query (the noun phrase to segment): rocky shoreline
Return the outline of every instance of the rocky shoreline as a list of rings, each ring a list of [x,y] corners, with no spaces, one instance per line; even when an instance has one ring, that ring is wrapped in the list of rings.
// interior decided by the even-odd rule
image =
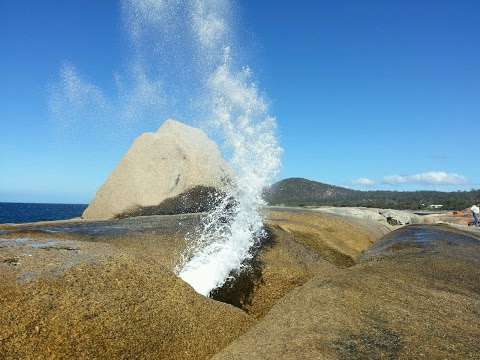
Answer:
[[[114,358],[215,359],[274,359],[323,358],[327,359],[400,358],[451,358],[474,359],[478,353],[480,289],[478,285],[480,257],[480,240],[471,234],[440,225],[411,225],[399,228],[365,210],[266,208],[263,215],[271,236],[259,250],[248,271],[208,299],[196,293],[174,274],[185,244],[184,235],[200,223],[202,214],[139,217],[101,221],[76,220],[0,226],[0,305],[2,309],[0,323],[0,352],[4,359],[64,357],[89,358]],[[435,234],[422,242],[406,241],[427,230]],[[407,231],[400,240],[396,238],[400,231]]]

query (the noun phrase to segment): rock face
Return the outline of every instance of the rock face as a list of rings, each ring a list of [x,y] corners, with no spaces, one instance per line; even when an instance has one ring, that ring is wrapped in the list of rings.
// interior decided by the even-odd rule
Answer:
[[[363,254],[360,263],[349,268],[318,272],[310,281],[294,289],[276,303],[261,322],[214,357],[215,360],[266,359],[333,359],[339,360],[366,359],[478,359],[480,330],[480,288],[478,280],[480,275],[480,240],[447,227],[421,225],[402,228],[386,236]]]
[[[45,223],[41,225],[11,226],[0,235],[0,359],[155,359],[200,360],[208,359],[246,331],[255,322],[248,315],[233,306],[204,298],[175,275],[173,269],[185,245],[184,236],[201,220],[198,214],[145,217],[106,221]]]
[[[414,214],[406,211],[395,210],[389,209],[384,210],[379,210],[379,212],[382,216],[386,218],[387,222],[391,225],[401,225],[418,224],[423,222],[420,216]]]
[[[186,246],[185,233],[191,233],[201,222],[204,214],[183,214],[168,216],[150,216],[104,221],[64,221],[0,226],[0,359],[43,359],[58,358],[207,360],[217,359],[478,359],[480,331],[480,235],[468,233],[444,226],[410,225],[389,233],[390,227],[376,220],[308,210],[264,208],[266,224],[271,235],[258,251],[251,275],[217,293],[216,299],[241,307],[244,311],[199,295],[176,275],[175,269]]]
[[[321,207],[315,209],[318,211],[355,218],[363,220],[374,221],[381,223],[387,226],[396,226],[425,223],[424,218],[409,211],[405,210],[379,209],[375,208],[353,207]]]
[[[231,173],[227,164],[223,159],[217,146],[203,131],[186,125],[174,120],[167,120],[156,133],[145,133],[135,140],[131,148],[103,186],[98,191],[95,198],[83,214],[84,219],[109,219],[136,215],[169,214],[188,212],[196,212],[206,210],[215,201],[216,193],[221,191],[228,182]]]
[[[14,274],[5,267],[15,268],[15,266],[1,264],[0,269],[0,307],[0,354],[2,359],[47,359],[52,358],[75,359],[208,359],[253,325],[247,314],[231,306],[202,297],[154,259],[143,257],[141,261],[130,255],[123,253],[116,257],[97,256],[97,263],[81,263],[69,269],[60,277],[46,276],[31,282],[16,282]],[[39,255],[65,251],[51,248]]]
[[[325,274],[349,267],[357,263],[361,254],[389,230],[375,222],[364,221],[360,224],[351,219],[313,211],[289,209],[267,209],[265,213],[265,223],[270,233],[270,241],[264,245],[251,267],[250,283],[242,282],[232,284],[227,282],[218,297],[213,298],[233,304],[242,308],[255,318],[260,319],[265,316],[274,304],[293,289],[304,284],[317,274]],[[241,303],[229,301],[234,297]],[[243,296],[238,296],[239,291]]]
[[[0,359],[78,358],[117,359],[117,358],[198,360],[209,359],[243,334],[268,312],[275,303],[292,289],[305,283],[317,273],[336,272],[337,266],[351,265],[378,236],[360,227],[332,216],[312,211],[275,211],[265,210],[268,223],[275,233],[274,242],[265,248],[259,259],[261,282],[254,284],[257,288],[243,304],[244,312],[230,305],[204,298],[175,275],[175,268],[186,245],[185,234],[190,233],[200,224],[203,214],[183,214],[168,216],[146,216],[104,221],[65,221],[20,225],[0,225]]]

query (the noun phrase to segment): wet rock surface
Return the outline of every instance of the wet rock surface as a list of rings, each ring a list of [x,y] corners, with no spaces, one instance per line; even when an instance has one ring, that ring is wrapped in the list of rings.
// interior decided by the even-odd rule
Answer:
[[[443,225],[432,225],[428,226],[416,225],[406,227],[402,228],[385,236],[382,241],[369,248],[362,256],[362,261],[367,261],[389,257],[414,256],[421,257],[429,255],[438,256],[448,253],[448,256],[453,257],[460,256],[461,260],[470,258],[475,261],[480,261],[480,235],[468,233]]]
[[[202,214],[184,214],[183,215],[161,216],[150,216],[101,221],[66,221],[10,225],[0,225],[3,232],[0,236],[0,254],[16,254],[22,258],[27,252],[19,246],[11,247],[12,241],[20,245],[27,240],[31,243],[43,243],[54,242],[78,248],[78,251],[73,251],[68,254],[72,262],[77,263],[91,261],[100,256],[108,256],[113,257],[122,252],[126,253],[130,256],[138,257],[140,262],[144,256],[157,257],[159,262],[172,271],[179,260],[185,245],[185,234],[195,228],[200,223]],[[28,249],[33,256],[29,256],[29,262],[39,262],[35,267],[40,270],[46,262],[61,265],[64,258],[60,256],[56,259],[47,260],[46,255],[61,255],[63,252],[30,251],[33,249]],[[20,266],[15,269],[22,272],[24,267]]]
[[[100,262],[102,257],[107,258],[114,258],[117,252],[104,244],[98,244],[72,240],[63,240],[50,238],[16,237],[18,238],[0,238],[0,269],[7,266],[6,270],[15,275],[17,282],[21,283],[33,281],[43,277],[60,276],[68,270],[76,265],[85,264],[94,264]]]

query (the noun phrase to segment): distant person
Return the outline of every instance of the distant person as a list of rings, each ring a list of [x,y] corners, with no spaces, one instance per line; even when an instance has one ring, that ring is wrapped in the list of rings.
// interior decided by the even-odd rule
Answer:
[[[471,208],[471,210],[474,221],[473,225],[477,227],[479,226],[479,216],[480,210],[478,206],[477,205],[473,205]]]

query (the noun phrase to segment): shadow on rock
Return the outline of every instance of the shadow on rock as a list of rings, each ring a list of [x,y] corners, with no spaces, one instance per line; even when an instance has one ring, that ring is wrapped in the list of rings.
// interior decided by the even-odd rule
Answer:
[[[253,300],[257,286],[263,282],[263,269],[265,265],[261,258],[261,252],[268,248],[272,247],[276,241],[275,237],[270,228],[265,228],[265,234],[258,243],[252,250],[253,256],[244,262],[241,270],[232,272],[223,286],[212,291],[209,296],[215,300],[230,304],[243,310],[247,311]]]

